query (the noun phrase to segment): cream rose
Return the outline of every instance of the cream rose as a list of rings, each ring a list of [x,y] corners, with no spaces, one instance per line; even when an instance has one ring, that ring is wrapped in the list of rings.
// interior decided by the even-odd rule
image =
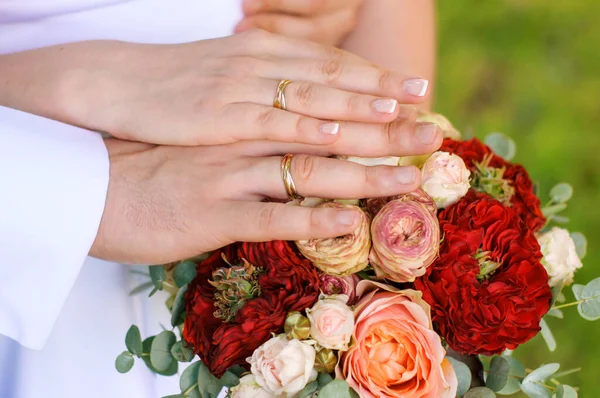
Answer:
[[[357,290],[361,298],[355,309],[356,325],[354,335],[354,343],[349,350],[341,354],[336,370],[336,377],[347,381],[354,390],[363,398],[391,398],[410,397],[433,398],[455,398],[457,389],[457,378],[451,365],[445,357],[445,352],[439,336],[433,329],[430,314],[430,307],[421,297],[421,293],[414,290],[399,290],[384,284],[368,281],[361,281],[358,285]]]
[[[338,296],[325,296],[319,300],[315,304],[312,308],[306,310],[307,316],[311,324],[311,337],[320,345],[326,348],[345,351],[348,348],[354,328],[354,317],[352,309],[346,305],[348,297],[343,294]]]
[[[255,375],[249,374],[244,376],[239,380],[239,384],[231,388],[229,398],[271,398],[274,396],[271,394],[256,383]]]
[[[577,255],[575,245],[567,230],[554,226],[551,230],[539,236],[538,240],[543,256],[542,263],[550,277],[549,282],[550,286],[556,286],[561,284],[568,285],[573,282],[574,274],[576,270],[582,267],[581,261]]]
[[[281,335],[272,338],[255,350],[252,357],[247,360],[251,366],[251,371],[255,378],[257,384],[267,391],[272,396],[292,397],[304,388],[306,384],[316,379],[317,373],[314,368],[315,358],[315,351],[313,347],[296,339],[289,340]]]
[[[445,208],[457,202],[466,194],[470,187],[469,179],[471,175],[464,162],[459,156],[445,152],[439,151],[432,154],[423,165],[422,170],[421,187],[428,195],[432,197],[435,203],[438,208]]]

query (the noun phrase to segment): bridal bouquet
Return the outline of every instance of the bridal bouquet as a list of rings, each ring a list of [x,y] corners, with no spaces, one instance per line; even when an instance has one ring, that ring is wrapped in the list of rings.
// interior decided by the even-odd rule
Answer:
[[[460,134],[440,115],[426,114],[421,117],[439,124],[447,137],[439,151],[427,156],[371,159],[347,157],[348,161],[366,164],[417,164],[422,172],[422,189],[405,195],[356,201],[307,199],[288,203],[292,206],[357,207],[362,214],[362,223],[352,235],[295,242],[237,243],[199,258],[149,269],[154,289],[170,291],[171,329],[142,341],[138,327],[132,326],[126,336],[127,350],[116,359],[117,370],[123,373],[131,369],[137,356],[158,375],[175,375],[180,363],[186,363],[180,379],[181,392],[170,398],[261,397],[491,397],[522,392],[531,397],[577,397],[577,390],[560,382],[559,364],[550,363],[529,371],[510,352],[541,332],[551,350],[557,348],[544,316],[564,317],[560,309],[574,304],[585,319],[600,319],[600,277],[584,285],[571,285],[578,302],[565,304],[561,289],[571,283],[585,253],[585,238],[555,225],[569,221],[559,215],[572,195],[572,188],[563,182],[551,189],[547,204],[543,207],[525,167],[509,162],[515,151],[514,143],[501,134],[490,135],[484,143],[476,139],[460,140]]]

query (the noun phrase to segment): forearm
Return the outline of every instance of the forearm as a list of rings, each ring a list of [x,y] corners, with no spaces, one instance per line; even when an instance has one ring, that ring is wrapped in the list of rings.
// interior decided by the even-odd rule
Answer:
[[[342,48],[357,54],[382,67],[429,80],[431,93],[435,72],[436,37],[435,20],[435,0],[365,0],[360,12],[357,26],[342,44]],[[431,105],[432,95],[428,101],[420,106],[428,109]]]

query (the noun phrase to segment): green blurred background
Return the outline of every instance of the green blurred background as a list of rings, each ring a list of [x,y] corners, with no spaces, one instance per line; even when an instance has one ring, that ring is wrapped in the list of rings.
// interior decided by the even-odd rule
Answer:
[[[439,55],[435,110],[445,115],[464,133],[482,137],[491,132],[502,132],[512,137],[518,145],[516,161],[527,166],[533,180],[538,182],[543,203],[548,199],[548,191],[555,183],[566,181],[573,185],[575,194],[567,210],[560,214],[570,218],[569,230],[584,232],[589,242],[583,268],[576,275],[576,283],[586,283],[600,274],[600,205],[600,0],[443,0],[438,2],[439,36]],[[565,320],[550,318],[548,321],[558,343],[557,351],[550,353],[539,335],[514,353],[531,369],[543,363],[559,362],[562,370],[582,366],[582,371],[561,379],[564,383],[580,387],[580,397],[599,397],[597,384],[600,373],[600,345],[596,334],[600,327],[600,321],[590,322],[580,318],[575,307],[564,308]],[[566,288],[567,301],[573,301],[571,290]]]

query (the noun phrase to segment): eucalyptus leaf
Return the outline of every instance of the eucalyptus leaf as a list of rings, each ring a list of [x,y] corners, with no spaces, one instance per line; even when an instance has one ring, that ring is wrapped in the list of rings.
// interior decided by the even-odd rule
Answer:
[[[184,341],[177,341],[171,348],[171,354],[176,361],[181,362],[188,362],[192,361],[194,357],[194,353],[192,349],[187,346]]]
[[[150,281],[148,282],[146,282],[132,289],[128,294],[129,296],[133,296],[151,288],[154,286],[154,283]]]
[[[201,361],[198,361],[191,364],[185,369],[180,378],[179,383],[180,388],[182,392],[185,392],[198,383],[198,374],[201,363]]]
[[[555,308],[551,308],[546,315],[561,319],[565,318],[564,317],[564,315],[561,309]]]
[[[570,219],[567,217],[558,215],[554,215],[550,217],[550,221],[554,222],[558,224],[566,224],[570,222]]]
[[[503,389],[497,392],[497,394],[502,395],[511,395],[521,390],[521,385],[520,381],[526,376],[526,369],[522,362],[515,358],[511,356],[505,356],[504,358],[508,361],[510,369],[509,373],[509,377],[507,382]]]
[[[446,356],[446,358],[451,364],[453,368],[457,378],[458,383],[457,392],[457,396],[462,396],[469,390],[471,383],[472,378],[471,376],[471,372],[468,366],[462,362],[454,358]]]
[[[586,284],[583,289],[580,290],[578,299],[583,301],[577,305],[579,313],[584,319],[593,321],[594,320],[600,319],[600,277],[594,279]],[[574,294],[576,284],[573,288]]]
[[[172,365],[168,369],[164,371],[159,371],[152,366],[150,359],[150,354],[152,343],[154,340],[155,336],[151,336],[143,341],[142,345],[143,349],[143,353],[147,355],[142,356],[142,359],[146,365],[151,371],[160,375],[166,376],[170,376],[175,375],[178,371],[178,361],[173,361]]]
[[[150,361],[153,367],[159,371],[166,371],[175,361],[171,353],[171,349],[177,340],[175,334],[170,331],[163,331],[155,337],[151,345],[150,354]]]
[[[127,373],[134,365],[135,361],[131,354],[127,351],[125,351],[122,353],[116,358],[115,365],[116,368],[119,373]]]
[[[239,365],[235,365],[228,369],[228,372],[230,372],[234,374],[239,378],[241,378],[244,373],[248,373],[246,372],[248,371]]]
[[[353,398],[350,391],[350,387],[345,380],[334,380],[329,383],[319,391],[318,398]]]
[[[495,393],[490,389],[486,387],[475,387],[467,392],[464,396],[464,398],[492,398],[496,397]]]
[[[135,325],[132,325],[126,334],[125,343],[128,350],[131,354],[135,355],[141,359],[143,350],[141,336],[139,328]]]
[[[495,154],[509,161],[516,155],[516,145],[514,141],[505,135],[501,133],[493,133],[487,136],[486,136],[484,140],[485,144],[491,148]]]
[[[576,390],[572,387],[568,385],[563,384],[559,384],[561,385],[558,385],[555,392],[556,398],[577,398],[578,394]]]
[[[239,378],[236,374],[231,371],[227,370],[219,380],[222,386],[231,387],[235,386],[235,385],[239,384]]]
[[[321,388],[328,384],[335,379],[329,374],[327,373],[319,373],[317,380],[319,387]]]
[[[319,387],[319,383],[317,381],[313,381],[305,386],[298,394],[298,398],[305,398],[310,397],[312,396],[314,392],[316,392]]]
[[[551,288],[552,296],[552,300],[551,305],[553,305],[557,300],[561,293],[563,287],[562,284],[557,284],[559,285],[554,286]]]
[[[541,334],[550,352],[554,352],[556,350],[557,344],[555,339],[547,323],[543,318],[540,322],[541,332]]]
[[[561,366],[557,363],[551,363],[542,366],[536,369],[524,378],[523,383],[524,384],[528,382],[532,382],[531,383],[544,381],[556,373]]]
[[[150,266],[149,269],[150,276],[153,283],[155,287],[155,289],[159,290],[163,290],[163,284],[166,279],[166,273],[163,267],[161,266]]]
[[[508,362],[505,357],[499,356],[494,356],[491,361],[488,375],[486,379],[486,386],[493,391],[499,391],[504,388],[508,381],[510,370],[510,366]]]
[[[208,368],[204,363],[200,362],[197,379],[198,385],[199,390],[203,398],[216,398],[223,387],[220,382],[215,376],[211,374]]]
[[[582,294],[583,290],[585,287],[585,285],[577,284],[575,284],[571,287],[576,300],[581,300],[582,298]]]
[[[173,277],[175,282],[178,287],[181,287],[191,282],[195,278],[197,274],[196,267],[196,263],[190,260],[186,260],[179,263],[175,268],[173,272]]]
[[[175,297],[171,311],[171,324],[174,328],[181,323],[181,317],[185,310],[185,294],[187,291],[189,285],[183,285],[178,291]]]
[[[186,396],[182,394],[174,394],[176,395],[171,395],[163,397],[164,398],[186,398]]]
[[[549,389],[535,382],[523,382],[521,385],[521,391],[531,398],[551,398],[551,393]]]
[[[573,194],[573,189],[571,185],[563,182],[556,185],[550,190],[550,194],[551,200],[557,203],[565,203],[570,200]]]
[[[560,204],[550,205],[552,206],[547,206],[541,209],[542,210],[542,214],[546,217],[552,216],[566,209],[567,205],[564,203],[558,203]]]
[[[587,240],[583,234],[579,232],[571,232],[570,235],[575,245],[576,252],[579,258],[582,259],[585,257],[587,250]]]

